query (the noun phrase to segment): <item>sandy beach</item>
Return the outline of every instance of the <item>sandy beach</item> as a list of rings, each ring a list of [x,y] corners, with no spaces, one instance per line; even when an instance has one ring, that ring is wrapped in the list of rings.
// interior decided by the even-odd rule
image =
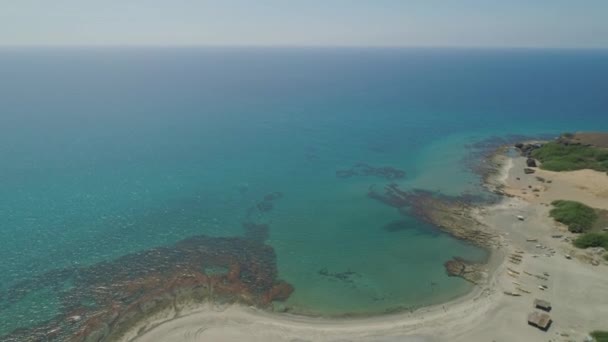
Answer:
[[[587,170],[559,174],[539,170],[534,174],[527,175],[522,172],[526,159],[501,156],[502,169],[490,180],[509,196],[498,204],[475,209],[474,215],[483,223],[495,230],[499,237],[499,246],[493,252],[487,267],[488,277],[469,294],[451,302],[406,313],[357,319],[331,319],[313,318],[266,312],[253,308],[237,305],[221,306],[217,305],[195,306],[180,304],[179,309],[161,312],[136,326],[124,335],[123,341],[407,341],[582,341],[591,330],[607,328],[608,306],[608,267],[603,260],[598,267],[588,263],[594,256],[573,247],[567,239],[574,236],[548,216],[549,207],[545,205],[555,199],[570,199],[577,200],[601,209],[608,209],[608,176]],[[550,312],[553,323],[546,333],[527,324],[527,315],[532,312],[535,298],[550,301],[553,308]],[[521,296],[510,296],[504,292],[517,293]],[[524,216],[524,221],[518,220],[517,216]],[[544,183],[535,177],[543,177]]]

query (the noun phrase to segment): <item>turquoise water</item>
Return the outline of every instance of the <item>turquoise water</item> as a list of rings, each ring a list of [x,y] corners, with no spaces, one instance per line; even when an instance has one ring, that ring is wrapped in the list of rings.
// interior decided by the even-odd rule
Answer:
[[[366,196],[369,187],[394,182],[374,176],[336,177],[336,172],[362,162],[377,167],[388,166],[406,171],[406,177],[395,181],[404,189],[420,188],[455,195],[481,192],[478,178],[465,162],[471,151],[467,146],[495,136],[554,134],[567,131],[608,129],[608,51],[317,49],[115,49],[0,49],[0,151],[1,161],[0,196],[0,290],[53,269],[89,265],[144,249],[171,244],[193,235],[229,236],[244,235],[242,223],[252,218],[247,214],[267,193],[283,192],[271,211],[255,214],[254,220],[270,224],[268,243],[276,250],[280,277],[294,285],[296,291],[281,307],[299,313],[318,315],[371,314],[441,302],[466,293],[471,288],[464,280],[446,277],[442,263],[454,256],[483,261],[487,252],[457,240]],[[59,306],[51,291],[41,290],[14,304],[0,296],[0,334],[52,318]],[[401,229],[390,231],[384,227],[397,220]],[[323,275],[323,270],[331,274],[349,274],[343,278]]]

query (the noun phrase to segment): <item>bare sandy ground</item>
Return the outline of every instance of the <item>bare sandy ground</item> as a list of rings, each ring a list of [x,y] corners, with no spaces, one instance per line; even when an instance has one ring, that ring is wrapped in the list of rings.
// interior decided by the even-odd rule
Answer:
[[[608,265],[593,266],[576,258],[568,259],[564,255],[578,253],[567,241],[550,237],[558,233],[568,237],[569,233],[548,218],[548,207],[542,204],[552,198],[572,198],[572,190],[581,196],[592,191],[583,189],[574,190],[567,183],[568,175],[559,178],[554,176],[552,185],[538,197],[510,198],[497,205],[478,209],[477,214],[480,220],[497,230],[502,238],[501,247],[493,253],[489,266],[492,271],[487,283],[479,286],[470,294],[452,302],[407,313],[359,319],[320,319],[270,313],[242,306],[196,306],[183,308],[180,313],[163,312],[136,327],[125,336],[123,341],[386,341],[422,342],[449,341],[475,342],[480,341],[582,341],[592,329],[607,329],[608,305]],[[547,333],[527,325],[527,314],[533,311],[533,302],[536,298],[548,300],[554,305],[550,314],[554,322]],[[505,169],[494,180],[509,187],[517,182],[531,182],[533,178],[523,178],[519,173],[521,158],[504,161]],[[513,263],[509,257],[514,254],[523,255],[521,263]],[[598,180],[598,189],[608,185],[607,178]],[[601,202],[602,192],[588,196]],[[506,296],[505,291],[521,293],[520,297]],[[517,215],[525,216],[525,221],[518,220]],[[542,291],[538,285],[543,285],[548,288]]]
[[[605,172],[601,172],[592,170],[583,170],[564,172],[555,172],[537,169],[534,174],[525,174],[524,171],[525,166],[525,158],[516,158],[505,161],[513,166],[510,172],[510,177],[506,178],[503,189],[505,193],[522,198],[532,203],[549,204],[553,201],[566,199],[581,202],[598,209],[608,209],[608,176]]]

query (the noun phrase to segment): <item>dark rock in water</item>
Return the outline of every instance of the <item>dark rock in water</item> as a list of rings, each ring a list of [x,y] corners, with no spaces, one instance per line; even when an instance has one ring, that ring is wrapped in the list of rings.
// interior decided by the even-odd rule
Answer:
[[[269,292],[265,296],[265,302],[269,303],[273,301],[284,301],[288,299],[293,292],[294,288],[291,284],[284,282],[280,282],[272,287]]]
[[[522,143],[517,143],[513,146],[519,149],[522,149],[524,146],[524,144]]]
[[[536,160],[532,158],[528,158],[526,162],[527,166],[530,167],[537,167],[537,165]]]
[[[530,168],[524,168],[524,173],[527,174],[531,174],[535,173],[535,170]]]
[[[245,231],[245,237],[251,240],[262,243],[269,238],[269,225],[265,224],[259,224],[252,222],[246,222],[242,224]]]
[[[257,204],[257,207],[260,212],[267,212],[271,211],[274,207],[273,203],[269,201],[262,201]]]
[[[401,170],[391,167],[374,167],[370,165],[363,163],[359,163],[349,169],[345,170],[340,170],[336,171],[336,176],[339,178],[349,178],[355,176],[373,176],[390,180],[401,179],[405,177],[405,172]]]
[[[279,192],[275,192],[268,194],[264,197],[264,201],[272,201],[283,198],[283,193]]]
[[[459,277],[464,279],[472,283],[476,284],[484,278],[484,274],[482,268],[482,266],[463,259],[459,257],[455,257],[450,260],[445,262],[444,265],[446,272],[450,277]]]
[[[344,179],[347,178],[349,178],[356,175],[356,174],[354,171],[350,170],[340,170],[336,171],[336,177]]]
[[[352,283],[354,282],[353,277],[359,277],[361,276],[357,273],[353,271],[349,270],[342,272],[329,272],[327,268],[320,269],[317,273],[323,276],[337,279],[348,283]]]

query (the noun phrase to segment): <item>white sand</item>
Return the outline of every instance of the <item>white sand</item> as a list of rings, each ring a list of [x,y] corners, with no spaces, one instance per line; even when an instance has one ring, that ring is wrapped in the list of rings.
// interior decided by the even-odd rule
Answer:
[[[478,210],[479,219],[498,230],[502,238],[502,247],[494,253],[491,267],[495,269],[486,284],[478,287],[469,295],[444,305],[421,309],[415,312],[361,319],[318,319],[271,313],[236,305],[225,307],[195,307],[184,310],[176,319],[166,312],[164,317],[148,320],[132,330],[123,341],[380,341],[424,342],[429,341],[582,341],[590,330],[608,328],[608,269],[607,265],[594,266],[576,259],[569,260],[564,257],[566,253],[575,254],[574,250],[567,242],[550,237],[557,232],[568,235],[548,217],[548,208],[533,196],[528,201],[518,198],[508,199],[498,205]],[[527,314],[533,311],[532,303],[535,298],[549,300],[554,307],[550,314],[554,322],[547,333],[527,325]],[[522,162],[519,158],[505,164],[507,169],[496,179],[508,185],[521,178],[518,168]],[[569,198],[569,187],[560,188],[561,178],[555,177],[552,196]],[[502,257],[523,250],[523,262],[515,265]],[[531,292],[520,297],[507,296],[502,291],[515,291],[518,286]],[[547,282],[525,274],[524,271],[537,275],[549,274]],[[604,186],[608,185],[608,178],[598,181]],[[543,291],[537,287],[542,283],[549,288]],[[549,249],[555,249],[555,255],[547,256]],[[520,273],[509,275],[508,267]],[[516,215],[525,216],[525,221],[518,221]],[[526,242],[534,237],[539,242]],[[537,244],[543,245],[546,249],[536,248]]]

